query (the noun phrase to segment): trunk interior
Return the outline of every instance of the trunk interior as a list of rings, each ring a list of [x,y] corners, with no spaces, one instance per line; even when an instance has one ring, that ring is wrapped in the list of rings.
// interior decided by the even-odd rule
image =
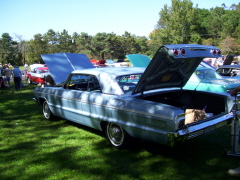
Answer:
[[[167,104],[173,106],[178,107],[185,111],[187,109],[196,109],[203,110],[205,107],[205,112],[208,113],[213,113],[213,116],[218,115],[222,113],[227,113],[227,107],[224,96],[219,95],[206,92],[193,91],[189,90],[180,90],[178,91],[170,91],[165,93],[150,95],[145,95],[143,99],[150,101],[152,101]]]

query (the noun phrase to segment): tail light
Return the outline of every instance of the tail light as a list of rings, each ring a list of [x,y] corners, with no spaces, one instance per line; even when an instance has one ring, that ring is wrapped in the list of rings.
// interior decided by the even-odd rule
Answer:
[[[173,54],[176,56],[180,55],[179,54],[178,50],[176,49],[172,49]]]
[[[213,55],[216,55],[217,54],[217,50],[216,49],[212,49],[211,51]]]
[[[185,49],[180,48],[180,51],[183,56],[187,55],[186,54],[186,53]]]
[[[211,53],[216,56],[217,55],[221,55],[221,50],[217,49],[213,49],[212,48]]]

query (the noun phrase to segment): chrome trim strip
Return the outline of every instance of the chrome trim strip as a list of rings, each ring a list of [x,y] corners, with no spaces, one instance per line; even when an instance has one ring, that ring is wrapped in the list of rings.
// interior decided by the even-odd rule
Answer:
[[[130,110],[126,108],[121,108],[114,106],[105,105],[97,103],[87,101],[83,101],[80,99],[67,98],[65,97],[54,95],[47,93],[41,93],[45,95],[46,95],[50,96],[48,95],[64,99],[76,101],[90,104],[101,106],[108,108],[116,109],[121,110],[127,112],[140,114],[145,116],[149,116],[157,118],[172,120],[173,120],[173,119],[166,116],[154,114],[149,113],[141,111],[134,110]],[[59,108],[61,108],[60,106]]]

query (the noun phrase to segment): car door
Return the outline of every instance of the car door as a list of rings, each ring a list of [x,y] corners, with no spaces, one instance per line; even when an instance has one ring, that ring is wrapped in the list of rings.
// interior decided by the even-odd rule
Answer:
[[[82,124],[84,124],[84,121],[82,108],[81,95],[83,91],[81,91],[85,88],[83,87],[86,83],[85,84],[84,79],[81,79],[79,75],[73,75],[68,78],[68,79],[66,83],[63,87],[64,88],[53,89],[54,97],[55,97],[54,102],[57,106],[55,110],[55,113],[59,116],[66,119]]]
[[[81,88],[80,91],[82,92],[80,97],[82,105],[82,109],[84,117],[84,124],[88,126],[93,127],[98,129],[99,123],[93,121],[100,118],[101,120],[104,116],[103,108],[104,100],[103,95],[101,92],[101,88],[98,80],[95,76],[89,75],[81,75],[81,79],[85,78],[85,82],[87,83],[87,87]]]

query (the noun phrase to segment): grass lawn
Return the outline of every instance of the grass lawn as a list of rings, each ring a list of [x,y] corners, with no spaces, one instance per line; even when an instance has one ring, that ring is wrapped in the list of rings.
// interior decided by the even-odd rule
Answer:
[[[12,83],[12,87],[0,92],[0,179],[3,180],[91,180],[219,180],[238,179],[227,174],[228,168],[233,168],[240,167],[240,159],[228,156],[223,156],[225,149],[230,149],[230,126],[220,129],[214,133],[193,139],[185,143],[174,148],[171,148],[157,144],[144,142],[140,143],[136,143],[133,147],[123,150],[119,150],[112,147],[107,141],[102,132],[61,119],[58,121],[48,121],[44,119],[41,110],[32,99],[35,85],[24,86],[21,91],[15,91]]]

